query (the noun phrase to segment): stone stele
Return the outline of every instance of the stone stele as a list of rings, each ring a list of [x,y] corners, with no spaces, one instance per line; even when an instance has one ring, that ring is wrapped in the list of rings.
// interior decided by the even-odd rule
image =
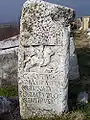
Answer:
[[[19,59],[18,66],[18,75],[19,81],[18,79],[19,90],[20,112],[22,118],[25,119],[35,116],[35,115],[42,116],[42,115],[51,116],[56,114],[59,115],[63,112],[67,111],[68,110],[68,106],[67,102],[68,98],[68,83],[69,61],[69,56],[70,28],[70,23],[73,19],[74,15],[74,11],[72,9],[58,5],[38,0],[29,0],[25,2],[25,3],[22,10],[22,13],[20,25],[20,36],[19,51],[18,55]]]

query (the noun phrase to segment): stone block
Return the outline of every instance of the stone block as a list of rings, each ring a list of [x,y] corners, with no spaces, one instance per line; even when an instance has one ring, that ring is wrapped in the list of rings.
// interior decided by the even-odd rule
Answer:
[[[0,41],[0,87],[8,85],[17,85],[17,78],[18,64],[18,54],[17,56],[18,50],[18,36],[14,36],[16,37],[13,37],[6,39],[2,41]]]
[[[25,119],[32,117],[36,115],[40,116],[42,115],[51,116],[56,114],[59,115],[64,112],[68,110],[68,106],[67,102],[68,98],[68,87],[69,59],[70,47],[69,49],[70,43],[69,45],[70,39],[70,23],[73,18],[73,13],[74,13],[72,9],[58,5],[38,0],[28,0],[24,5],[22,11],[21,21],[20,26],[20,40],[19,44],[18,65],[18,75],[19,79],[18,80],[19,90],[20,112],[22,118]]]

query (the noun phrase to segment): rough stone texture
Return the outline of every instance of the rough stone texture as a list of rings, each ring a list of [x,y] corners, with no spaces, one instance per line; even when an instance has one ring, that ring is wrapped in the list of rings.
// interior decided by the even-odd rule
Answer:
[[[15,36],[14,36],[10,38],[6,39],[2,41],[0,41],[0,66],[1,64],[0,71],[0,86],[7,85],[5,84],[10,85],[8,84],[12,85],[16,85],[17,83],[17,79],[18,63],[18,58],[17,54],[19,43],[19,35]],[[79,78],[78,66],[77,61],[77,57],[75,53],[75,48],[74,41],[73,37],[70,37],[70,69],[69,76],[70,80],[74,80]]]
[[[67,101],[68,97],[68,83],[69,61],[69,52],[70,30],[70,22],[73,18],[73,10],[68,8],[57,5],[50,3],[38,0],[28,0],[24,5],[22,12],[20,28],[20,39],[18,65],[19,68],[18,71],[19,82],[18,80],[19,87],[19,91],[20,111],[21,117],[25,119],[26,118],[36,115],[47,115],[60,114],[68,109]]]
[[[17,83],[17,75],[18,65],[17,67],[18,63],[18,58],[17,54],[18,50],[18,43],[19,45],[18,40],[18,36],[14,36],[14,37],[9,38],[2,41],[0,41],[0,87],[4,85],[16,85]]]
[[[2,41],[0,41],[0,50],[3,50],[11,48],[18,47],[19,43],[19,35],[18,35],[11,37],[7,39],[5,39]]]
[[[70,38],[70,60],[69,73],[69,79],[71,80],[75,80],[80,78],[79,71],[78,62],[77,61],[77,57],[75,49],[75,45],[73,36],[71,37]]]

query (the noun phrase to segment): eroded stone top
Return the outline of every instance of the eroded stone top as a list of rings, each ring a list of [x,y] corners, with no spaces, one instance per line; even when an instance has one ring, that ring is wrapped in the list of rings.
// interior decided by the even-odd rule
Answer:
[[[67,28],[74,17],[74,10],[69,8],[54,4],[50,3],[40,0],[27,0],[23,6],[21,19],[20,32],[20,42],[23,46],[36,45],[62,45],[64,40],[63,35],[68,30]]]

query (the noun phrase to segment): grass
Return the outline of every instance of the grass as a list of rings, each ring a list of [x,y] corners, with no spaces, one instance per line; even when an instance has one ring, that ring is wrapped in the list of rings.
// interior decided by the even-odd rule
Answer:
[[[40,117],[36,116],[32,118],[27,119],[30,120],[90,120],[90,104],[89,104],[85,106],[84,107],[83,109],[82,107],[77,109],[78,110],[74,110],[71,112],[69,112],[65,114],[63,114],[60,116],[56,115],[52,117],[47,118],[49,117]],[[25,120],[25,119],[24,118],[24,120]]]
[[[18,96],[18,90],[17,86],[5,86],[7,87],[0,88],[0,96],[12,97],[17,96]]]

